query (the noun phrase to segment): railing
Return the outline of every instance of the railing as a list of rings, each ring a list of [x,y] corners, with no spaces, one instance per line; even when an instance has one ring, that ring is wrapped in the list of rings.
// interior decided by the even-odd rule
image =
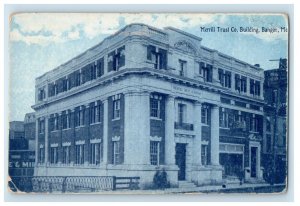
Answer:
[[[116,180],[115,182],[115,186],[114,190],[123,189],[128,189],[132,190],[139,189],[139,181],[140,177],[116,177],[115,180]]]
[[[10,187],[12,191],[37,192],[41,193],[46,192],[52,193],[53,192],[63,193],[68,192],[90,192],[105,191],[121,189],[139,189],[139,181],[140,177],[126,177],[104,176],[50,176],[39,176],[37,177],[12,177],[12,179],[9,183],[9,187]]]
[[[179,129],[193,131],[194,130],[193,125],[193,124],[186,123],[180,122],[175,122],[175,129]]]

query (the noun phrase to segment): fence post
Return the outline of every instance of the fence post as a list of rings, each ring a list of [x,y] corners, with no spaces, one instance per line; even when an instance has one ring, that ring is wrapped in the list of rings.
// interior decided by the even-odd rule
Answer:
[[[113,191],[116,190],[116,176],[113,176],[113,189],[112,187]]]

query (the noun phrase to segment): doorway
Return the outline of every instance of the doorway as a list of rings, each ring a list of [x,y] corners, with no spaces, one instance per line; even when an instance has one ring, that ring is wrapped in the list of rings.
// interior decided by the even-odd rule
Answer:
[[[251,177],[256,177],[257,175],[257,147],[251,147]]]
[[[176,160],[176,164],[179,168],[178,175],[178,180],[185,180],[186,178],[186,144],[178,143],[176,145],[176,157],[175,155]]]

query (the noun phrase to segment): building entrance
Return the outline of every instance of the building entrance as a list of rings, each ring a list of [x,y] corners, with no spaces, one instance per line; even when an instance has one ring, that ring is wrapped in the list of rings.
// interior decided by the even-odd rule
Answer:
[[[178,180],[185,180],[186,178],[186,144],[178,143],[176,145],[176,157],[175,155],[176,160],[176,164],[179,168],[178,175]]]
[[[251,147],[251,177],[256,177],[257,175],[257,147]]]

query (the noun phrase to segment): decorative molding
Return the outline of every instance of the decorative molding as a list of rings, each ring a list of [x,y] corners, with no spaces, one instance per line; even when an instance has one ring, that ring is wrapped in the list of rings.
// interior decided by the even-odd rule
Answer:
[[[174,45],[175,48],[187,53],[190,53],[196,55],[197,53],[197,51],[192,44],[185,40],[181,40],[177,42]]]
[[[62,142],[62,146],[71,146],[71,142],[64,142],[63,144]]]
[[[74,143],[77,145],[80,145],[85,144],[85,140],[78,140]]]
[[[162,139],[162,137],[156,136],[150,136],[150,141],[159,141],[159,143]]]
[[[114,136],[113,138],[112,136],[112,141],[120,141],[120,136]]]
[[[39,148],[44,148],[44,145],[42,144],[40,144]]]
[[[90,139],[90,142],[91,144],[100,143],[102,142],[102,139]]]
[[[50,147],[58,147],[58,143],[52,143],[51,142]]]

